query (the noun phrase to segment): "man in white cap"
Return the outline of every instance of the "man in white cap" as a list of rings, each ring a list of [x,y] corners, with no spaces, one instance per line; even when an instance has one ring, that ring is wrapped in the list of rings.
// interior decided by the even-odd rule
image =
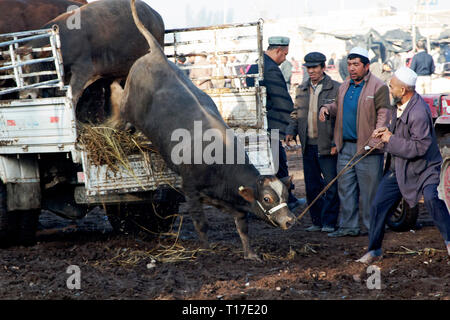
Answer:
[[[442,161],[435,134],[430,110],[427,104],[415,90],[417,74],[409,68],[401,67],[394,75],[390,83],[390,91],[394,104],[397,108],[389,128],[379,128],[374,131],[372,137],[381,140],[384,144],[384,150],[389,153],[387,158],[385,174],[380,184],[371,208],[371,222],[369,234],[369,243],[368,252],[356,262],[369,263],[381,257],[382,253],[381,247],[385,228],[385,223],[393,206],[403,197],[410,207],[414,207],[423,194],[426,207],[443,237],[450,256],[450,216],[445,204],[438,196],[437,187],[439,183],[440,169]]]
[[[351,159],[358,160],[368,150],[364,147],[376,145],[371,136],[375,129],[387,126],[391,117],[389,93],[389,89],[385,83],[370,72],[369,54],[366,49],[357,47],[350,50],[347,60],[349,76],[339,88],[337,99],[332,104],[324,104],[320,110],[319,119],[326,122],[326,116],[336,117],[334,132],[334,140],[338,151],[337,172],[341,172]],[[339,229],[327,235],[331,237],[358,236],[360,232],[358,211],[360,212],[364,226],[368,231],[370,226],[370,207],[383,174],[383,167],[384,153],[380,150],[376,150],[362,160],[351,169],[345,172],[338,181],[338,190],[341,206],[341,213],[339,221]]]

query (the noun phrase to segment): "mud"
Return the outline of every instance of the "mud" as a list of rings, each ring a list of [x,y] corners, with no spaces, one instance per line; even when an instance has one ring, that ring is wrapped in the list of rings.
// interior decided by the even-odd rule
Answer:
[[[450,300],[450,262],[441,237],[423,208],[419,222],[423,225],[420,229],[398,234],[387,229],[384,245],[385,253],[383,259],[375,264],[380,270],[380,289],[374,288],[373,269],[355,262],[367,249],[367,236],[350,237],[331,239],[324,233],[308,233],[303,230],[312,224],[308,215],[288,231],[277,230],[251,217],[249,232],[254,249],[263,257],[263,263],[244,260],[240,240],[231,217],[212,208],[206,210],[210,226],[209,236],[212,250],[201,250],[189,215],[177,219],[172,235],[165,235],[146,242],[129,236],[114,234],[101,209],[97,208],[81,221],[69,222],[44,211],[41,216],[37,245],[30,247],[15,247],[0,250],[0,299],[170,299],[206,299],[217,300],[246,299],[293,300],[336,299],[340,300],[355,299],[413,299]],[[298,151],[289,153],[290,169],[294,175],[297,197],[304,197],[304,185]],[[79,266],[80,273],[80,289],[68,289],[75,283],[67,269],[73,265]],[[186,211],[182,205],[181,214]]]

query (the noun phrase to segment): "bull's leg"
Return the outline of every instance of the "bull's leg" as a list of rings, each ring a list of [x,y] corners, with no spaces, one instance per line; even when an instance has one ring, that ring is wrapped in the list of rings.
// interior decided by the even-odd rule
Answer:
[[[194,226],[198,234],[199,238],[201,242],[201,247],[207,249],[209,248],[209,244],[208,240],[207,235],[208,226],[206,218],[203,211],[203,207],[198,197],[188,197],[188,206],[190,214],[193,220]]]
[[[254,252],[253,251],[250,246],[248,234],[248,223],[246,218],[246,214],[241,212],[237,212],[235,213],[234,214],[234,218],[237,229],[238,232],[243,246],[244,254],[244,258],[247,259],[259,261],[261,262],[262,261],[258,255]]]
[[[72,68],[72,73],[70,81],[71,91],[72,89],[72,101],[75,108],[76,108],[78,102],[85,88],[86,88],[91,84],[100,78],[100,77],[93,75],[89,68]]]

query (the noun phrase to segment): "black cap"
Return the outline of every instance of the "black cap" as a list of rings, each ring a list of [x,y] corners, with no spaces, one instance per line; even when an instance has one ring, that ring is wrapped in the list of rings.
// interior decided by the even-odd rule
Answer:
[[[310,52],[312,53],[308,53],[304,58],[305,63],[303,65],[306,67],[314,67],[321,64],[322,63],[326,62],[326,56],[319,52]]]

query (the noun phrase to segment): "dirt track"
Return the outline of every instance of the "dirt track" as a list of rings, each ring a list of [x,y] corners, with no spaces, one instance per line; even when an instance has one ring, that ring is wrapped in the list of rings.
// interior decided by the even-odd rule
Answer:
[[[41,216],[38,244],[30,248],[18,247],[0,250],[0,299],[226,299],[441,299],[450,300],[450,263],[441,236],[435,227],[431,226],[428,215],[422,215],[420,219],[425,226],[413,232],[397,233],[388,230],[384,242],[385,258],[376,264],[381,270],[381,289],[368,289],[366,281],[372,273],[367,273],[367,267],[353,262],[364,253],[367,245],[367,236],[333,239],[322,233],[307,233],[303,229],[311,224],[308,215],[290,230],[284,232],[251,218],[249,232],[254,249],[263,256],[263,263],[247,261],[242,258],[241,244],[231,217],[209,207],[207,214],[210,224],[209,236],[213,249],[199,252],[197,238],[189,216],[184,215],[178,239],[169,236],[145,242],[128,237],[112,234],[109,224],[105,221],[101,210],[94,210],[83,220],[71,225],[65,221],[47,214]],[[289,153],[290,166],[295,178],[297,196],[304,196],[304,191],[300,161],[296,153]],[[67,281],[70,276],[66,271],[70,265],[77,265],[81,272],[81,289],[68,290]],[[175,227],[181,226],[179,219]]]

